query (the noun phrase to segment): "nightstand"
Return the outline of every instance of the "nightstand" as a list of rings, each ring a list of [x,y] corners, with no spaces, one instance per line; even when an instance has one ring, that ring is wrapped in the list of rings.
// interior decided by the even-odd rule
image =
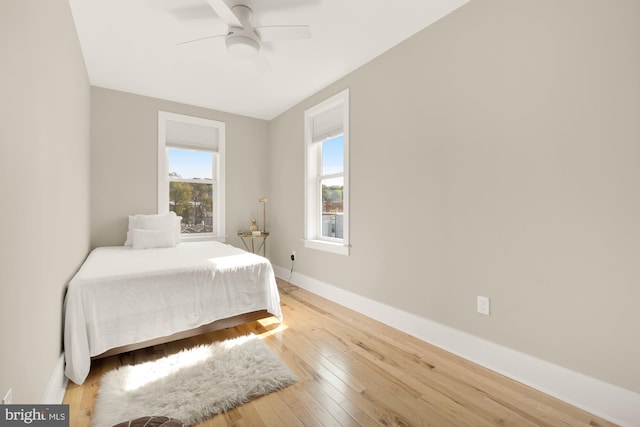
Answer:
[[[253,253],[259,252],[262,248],[263,256],[267,257],[266,256],[266,243],[267,237],[271,234],[268,232],[262,232],[254,234],[250,231],[238,231],[237,235],[241,238],[242,242],[245,247],[247,251],[251,251]],[[256,249],[255,244],[256,239],[262,239],[257,248]],[[246,239],[250,239],[250,249],[248,244]]]

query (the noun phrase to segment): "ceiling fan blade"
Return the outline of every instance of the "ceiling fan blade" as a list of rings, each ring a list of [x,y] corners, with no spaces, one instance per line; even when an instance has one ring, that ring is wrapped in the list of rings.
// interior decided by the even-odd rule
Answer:
[[[215,35],[203,37],[178,43],[176,44],[178,45],[182,45],[199,41],[207,39],[222,37],[225,37],[226,35],[227,34],[222,34],[220,35]]]
[[[254,29],[263,41],[297,40],[298,39],[307,39],[311,38],[310,26],[305,25],[281,25],[279,26],[265,26],[255,27]]]
[[[217,15],[229,26],[242,27],[242,24],[238,18],[229,6],[224,0],[207,0],[208,3]]]

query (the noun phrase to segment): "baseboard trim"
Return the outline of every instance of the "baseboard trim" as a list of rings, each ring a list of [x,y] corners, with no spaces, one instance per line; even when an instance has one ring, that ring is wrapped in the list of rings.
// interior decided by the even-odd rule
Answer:
[[[64,374],[64,354],[62,352],[57,361],[46,388],[41,399],[41,404],[61,404],[63,400],[68,380]]]
[[[481,338],[361,296],[302,274],[294,272],[290,281],[301,288],[328,299],[478,364],[598,416],[625,427],[640,426],[640,395],[622,388],[497,344]],[[274,270],[277,277],[287,280],[290,273],[289,269],[274,265]]]

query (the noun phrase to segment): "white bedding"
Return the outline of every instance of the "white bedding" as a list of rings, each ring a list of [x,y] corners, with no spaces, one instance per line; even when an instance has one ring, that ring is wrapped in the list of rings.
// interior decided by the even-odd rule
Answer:
[[[263,309],[282,319],[279,296],[271,264],[267,259],[219,242],[190,242],[167,248],[137,250],[125,246],[96,248],[90,254],[81,268],[70,282],[65,303],[65,375],[76,384],[82,384],[90,370],[90,357],[98,355],[112,348],[165,336],[204,325],[220,319]]]

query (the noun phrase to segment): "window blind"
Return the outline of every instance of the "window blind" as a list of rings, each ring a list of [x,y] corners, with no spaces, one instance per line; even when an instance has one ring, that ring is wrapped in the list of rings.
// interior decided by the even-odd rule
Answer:
[[[341,103],[328,109],[320,112],[312,117],[312,142],[319,142],[344,133],[343,112],[343,105]]]
[[[218,129],[213,127],[199,125],[168,120],[166,123],[166,143],[171,146],[189,149],[194,149],[210,151],[218,151],[219,141]]]

